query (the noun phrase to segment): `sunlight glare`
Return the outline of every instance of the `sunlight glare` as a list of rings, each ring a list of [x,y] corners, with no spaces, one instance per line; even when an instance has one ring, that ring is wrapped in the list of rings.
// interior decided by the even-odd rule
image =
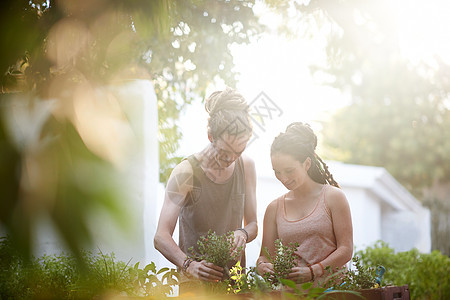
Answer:
[[[426,1],[410,0],[395,1],[395,7],[398,21],[397,25],[399,30],[399,42],[403,55],[413,63],[417,64],[422,61],[432,66],[435,65],[434,55],[439,55],[446,64],[450,64],[450,3],[446,0],[432,0]]]

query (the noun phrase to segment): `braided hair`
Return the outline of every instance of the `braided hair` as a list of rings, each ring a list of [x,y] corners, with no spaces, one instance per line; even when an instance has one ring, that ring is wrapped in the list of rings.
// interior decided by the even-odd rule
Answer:
[[[221,137],[222,134],[226,133],[230,135],[236,136],[244,134],[250,136],[252,133],[252,126],[249,114],[249,107],[244,97],[234,89],[228,87],[223,91],[217,91],[212,93],[205,101],[205,108],[209,115],[208,122],[208,132],[214,140]]]
[[[271,147],[271,155],[277,153],[281,153],[289,155],[295,159],[302,163],[310,156],[311,162],[311,166],[308,171],[308,174],[315,182],[323,184],[329,184],[334,186],[340,188],[339,184],[334,180],[333,175],[329,172],[328,167],[320,157],[315,152],[317,144],[317,137],[311,128],[309,124],[298,122],[294,122],[287,126],[285,133],[280,133],[274,140]]]

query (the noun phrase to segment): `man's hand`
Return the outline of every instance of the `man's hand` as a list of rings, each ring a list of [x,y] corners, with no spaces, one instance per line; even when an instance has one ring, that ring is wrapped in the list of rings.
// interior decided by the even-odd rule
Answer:
[[[205,281],[216,282],[222,279],[223,277],[223,268],[215,265],[212,263],[206,262],[206,260],[203,260],[199,262],[195,261],[191,262],[189,266],[186,271],[195,278]]]
[[[265,273],[269,273],[273,274],[274,273],[274,269],[272,263],[266,262],[259,262],[257,266],[257,271],[261,276],[265,274]]]
[[[247,235],[241,230],[237,230],[235,231],[234,232],[234,245],[232,249],[233,252],[237,251],[239,248],[240,247],[241,247],[240,252],[241,254],[245,250],[247,239]]]

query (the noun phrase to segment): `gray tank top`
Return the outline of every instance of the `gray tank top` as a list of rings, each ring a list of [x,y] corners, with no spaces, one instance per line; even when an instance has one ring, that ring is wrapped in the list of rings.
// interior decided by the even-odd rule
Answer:
[[[187,250],[191,247],[197,248],[197,242],[200,236],[207,234],[210,229],[216,232],[217,235],[222,235],[230,231],[233,231],[242,226],[244,210],[245,192],[245,178],[243,162],[241,156],[236,160],[234,170],[232,175],[225,183],[216,183],[210,180],[201,168],[200,163],[193,154],[187,158],[193,169],[193,191],[187,194],[185,204],[181,209],[179,216],[179,246],[181,250],[187,254],[191,253]]]

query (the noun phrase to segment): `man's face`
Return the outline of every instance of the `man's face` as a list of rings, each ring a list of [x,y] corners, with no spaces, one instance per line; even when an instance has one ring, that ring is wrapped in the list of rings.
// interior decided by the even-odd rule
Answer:
[[[221,167],[225,168],[229,166],[240,157],[240,156],[245,149],[247,145],[249,138],[247,135],[233,136],[234,135],[223,134],[220,138],[216,139],[212,142],[214,148],[216,152],[216,159],[220,166]]]

